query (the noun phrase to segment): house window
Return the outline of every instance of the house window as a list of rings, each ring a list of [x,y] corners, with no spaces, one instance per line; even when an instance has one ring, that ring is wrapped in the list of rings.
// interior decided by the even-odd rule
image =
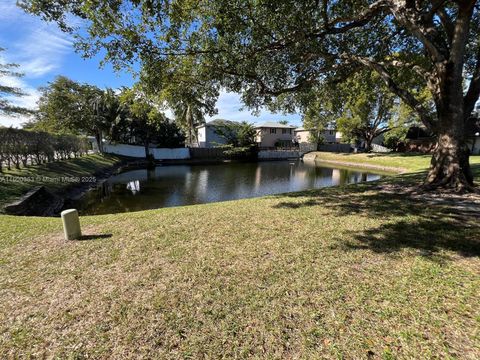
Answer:
[[[270,128],[270,134],[276,134],[276,129],[274,128]]]
[[[330,130],[330,135],[334,135],[334,131],[332,130]]]
[[[282,129],[282,134],[287,134],[287,130],[289,129]]]

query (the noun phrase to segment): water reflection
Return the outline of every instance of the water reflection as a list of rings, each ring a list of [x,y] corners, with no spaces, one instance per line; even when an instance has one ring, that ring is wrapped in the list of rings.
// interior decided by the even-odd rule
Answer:
[[[138,192],[140,191],[140,182],[139,180],[135,180],[127,183],[126,188],[131,191],[134,195]]]
[[[77,206],[83,214],[99,214],[134,211],[165,207],[196,204],[245,198],[337,185],[342,185],[379,179],[381,175],[352,170],[334,168],[326,166],[317,166],[313,163],[284,161],[274,162],[242,163],[234,163],[215,165],[183,165],[159,166],[152,170],[143,169],[130,171],[111,177],[95,190],[88,193]]]

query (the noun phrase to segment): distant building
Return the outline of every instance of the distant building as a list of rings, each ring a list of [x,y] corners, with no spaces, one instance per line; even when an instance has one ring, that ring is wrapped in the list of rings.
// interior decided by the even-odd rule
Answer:
[[[465,127],[467,143],[472,154],[480,154],[480,116],[478,117],[471,117],[467,122]],[[480,112],[480,107],[478,104],[477,106]]]
[[[325,143],[341,143],[342,138],[342,134],[336,130],[336,128],[332,126],[329,126],[323,130],[321,134],[325,140]],[[301,127],[295,129],[294,133],[298,143],[311,143],[311,131]]]
[[[229,120],[220,119],[216,119],[197,127],[197,143],[193,145],[203,148],[213,148],[226,143],[226,141],[223,137],[218,134],[218,130],[227,123],[237,123]]]
[[[286,125],[274,122],[266,122],[255,127],[257,130],[257,135],[256,140],[260,147],[268,148],[279,147],[291,147],[296,141],[294,131],[296,126]]]

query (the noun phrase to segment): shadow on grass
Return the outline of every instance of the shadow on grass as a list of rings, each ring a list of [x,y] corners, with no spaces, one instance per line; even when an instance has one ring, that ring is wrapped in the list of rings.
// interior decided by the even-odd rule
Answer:
[[[316,206],[330,210],[333,216],[357,215],[356,219],[349,218],[344,221],[361,221],[361,217],[381,219],[383,224],[377,227],[353,234],[353,241],[347,241],[339,238],[337,247],[345,250],[368,249],[378,253],[395,253],[407,248],[418,250],[421,255],[436,258],[442,250],[453,251],[464,257],[475,257],[480,256],[480,225],[478,221],[480,214],[478,203],[440,198],[433,198],[421,195],[411,196],[412,190],[416,188],[411,186],[407,192],[398,191],[401,187],[394,188],[387,192],[389,183],[396,184],[413,185],[420,182],[424,174],[410,174],[391,180],[386,180],[368,184],[359,184],[342,188],[334,188],[281,195],[283,199],[288,198],[292,199],[278,203],[273,207],[279,209],[298,209]],[[475,173],[479,172],[480,166],[475,166]]]

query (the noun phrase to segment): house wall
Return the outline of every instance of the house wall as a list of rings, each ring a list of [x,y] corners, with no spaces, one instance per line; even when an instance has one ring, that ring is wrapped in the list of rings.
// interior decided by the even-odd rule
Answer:
[[[298,130],[300,131],[295,131],[295,136],[296,136],[299,143],[308,143],[310,142],[309,135],[310,135],[310,131],[306,130]]]
[[[322,135],[324,136],[326,144],[327,143],[335,143],[336,141],[336,131],[334,130],[324,130]]]
[[[335,135],[335,142],[338,143],[342,143],[342,136],[343,136],[341,132],[337,131]]]
[[[198,143],[200,148],[212,148],[217,146],[220,144],[224,144],[226,143],[225,139],[216,133],[215,128],[214,126],[204,126],[199,128],[198,129]]]
[[[270,128],[261,128],[257,130],[257,135],[256,139],[257,143],[259,143],[261,147],[274,147],[277,141],[287,141],[292,142],[294,137],[294,133],[293,129],[284,129],[288,131],[284,135],[281,128],[275,128],[276,133],[270,133]]]
[[[341,140],[341,133],[334,130],[324,130],[322,134],[322,135],[325,139],[326,144],[327,143],[339,143]],[[300,143],[308,143],[310,142],[309,137],[310,131],[306,130],[298,130],[300,131],[295,131],[295,137],[296,135],[299,142]]]

